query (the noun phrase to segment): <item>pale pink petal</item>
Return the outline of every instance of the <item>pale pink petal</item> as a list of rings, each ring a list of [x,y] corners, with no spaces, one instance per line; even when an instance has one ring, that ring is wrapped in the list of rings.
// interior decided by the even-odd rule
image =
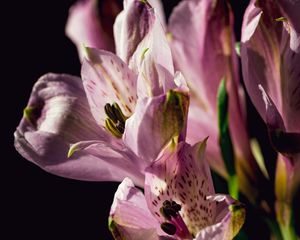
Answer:
[[[162,24],[165,29],[166,25],[166,21],[165,16],[163,5],[163,4],[162,0],[148,0],[148,1],[153,8],[154,8],[155,14],[159,19],[160,23]]]
[[[137,99],[136,92],[136,76],[127,66],[123,61],[112,53],[103,50],[99,50],[91,48],[86,48],[87,58],[83,62],[81,74],[83,79],[83,84],[85,89],[92,113],[96,121],[99,125],[103,126],[106,118],[104,107],[107,103],[112,104],[115,102],[119,105],[124,115],[128,117],[133,113]]]
[[[59,166],[64,172],[68,171],[70,175],[88,175],[93,177],[93,180],[102,181],[122,181],[125,177],[129,177],[139,186],[143,187],[144,181],[144,170],[146,166],[128,149],[121,145],[110,144],[102,141],[83,141],[74,144],[69,147],[68,157],[68,161],[62,162]],[[60,171],[56,166],[47,168],[50,170]]]
[[[204,159],[204,155],[206,140],[193,146],[193,147],[181,141],[177,146],[172,142],[161,154],[158,160],[153,163],[150,167],[146,169],[145,190],[146,199],[151,212],[157,217],[159,221],[163,222],[165,217],[160,214],[160,209],[163,205],[163,202],[167,200],[174,201],[182,207],[181,211],[179,212],[190,232],[195,235],[203,228],[212,224],[215,219],[215,205],[205,200],[207,196],[214,194],[214,189],[209,168],[208,165]]]
[[[126,122],[125,131],[123,137],[124,142],[141,160],[148,164],[155,160],[162,148],[174,137],[178,136],[183,132],[184,135],[188,105],[188,97],[185,93],[173,91],[169,91],[166,95],[156,96],[158,97],[140,99],[137,104],[135,112]]]
[[[120,13],[116,19],[114,26],[114,35],[116,47],[116,52],[119,57],[128,64],[132,56],[136,50],[139,44],[147,35],[152,29],[155,17],[153,9],[150,4],[145,1],[129,0],[124,1],[124,10]]]
[[[130,179],[126,178],[120,185],[115,195],[110,214],[110,229],[115,237],[121,237],[121,239],[128,239],[137,240],[144,239],[157,240],[159,239],[157,230],[161,229],[160,228],[159,222],[154,218],[149,210],[144,196],[141,191],[134,187],[133,183]]]
[[[85,180],[109,180],[117,177],[110,173],[112,166],[105,171],[105,165],[99,159],[92,156],[78,156],[78,158],[68,158],[68,154],[70,145],[79,141],[94,140],[107,142],[102,147],[102,151],[114,151],[110,149],[110,136],[99,127],[95,122],[90,112],[81,80],[79,78],[67,75],[47,74],[39,79],[34,87],[28,104],[24,111],[24,115],[22,120],[15,133],[15,146],[21,155],[47,171],[61,176]],[[119,159],[123,158],[120,154]]]
[[[200,230],[195,239],[196,240],[202,240],[211,239],[218,240],[233,239],[239,231],[243,224],[245,220],[245,207],[241,204],[229,196],[225,195],[221,195],[217,194],[218,195],[210,196],[208,197],[208,201],[215,204],[217,208],[216,213],[215,219],[215,223]]]
[[[149,96],[157,96],[175,87],[173,79],[174,72],[171,52],[167,42],[164,29],[153,9],[149,4],[143,1],[136,1],[133,0],[125,2],[123,12],[118,17],[114,26],[114,30],[117,49],[117,53],[125,62],[129,64],[129,67],[139,74],[138,87],[138,96],[141,98]]]
[[[69,17],[66,26],[66,34],[74,43],[76,45],[81,59],[83,59],[84,54],[82,46],[85,46],[114,51],[114,44],[112,32],[113,24],[114,19],[120,10],[117,4],[114,0],[105,1],[101,0],[101,9],[98,5],[98,0],[79,0],[70,8]],[[102,9],[103,7],[103,11],[99,11]]]
[[[138,83],[138,96],[142,98],[144,97],[155,96],[165,93],[171,89],[176,88],[176,85],[174,81],[174,70],[172,57],[170,48],[166,39],[165,32],[162,27],[159,21],[156,19],[151,32],[148,35],[139,45],[135,53],[132,58],[131,64],[132,68],[137,68],[139,72]]]

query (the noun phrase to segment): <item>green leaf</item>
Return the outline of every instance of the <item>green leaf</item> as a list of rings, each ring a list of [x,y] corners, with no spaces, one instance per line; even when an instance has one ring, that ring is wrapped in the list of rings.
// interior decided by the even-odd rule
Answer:
[[[258,141],[255,139],[251,139],[250,142],[251,150],[258,165],[264,176],[268,179],[269,179],[269,175],[267,170],[265,164],[264,158],[260,147]]]
[[[230,195],[234,198],[238,199],[238,182],[236,174],[233,147],[231,138],[230,134],[228,116],[228,94],[226,88],[226,80],[225,78],[221,80],[218,91],[217,98],[218,123],[219,133],[219,143],[221,150],[222,155],[227,171],[229,175],[228,184]]]

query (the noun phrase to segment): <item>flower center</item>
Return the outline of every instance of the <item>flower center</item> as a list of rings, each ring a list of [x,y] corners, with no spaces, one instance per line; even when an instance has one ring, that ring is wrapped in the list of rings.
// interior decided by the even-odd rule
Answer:
[[[165,232],[170,235],[175,235],[181,238],[186,239],[192,239],[192,237],[187,227],[179,213],[181,209],[181,205],[178,204],[174,201],[164,200],[163,205],[160,209],[160,211],[163,216],[167,221],[162,223],[161,225],[161,229]]]
[[[127,119],[127,117],[123,114],[121,109],[118,104],[114,102],[115,103],[111,104],[107,103],[104,108],[107,117],[105,121],[105,128],[114,136],[118,138],[121,138],[124,132],[125,128],[125,123]]]

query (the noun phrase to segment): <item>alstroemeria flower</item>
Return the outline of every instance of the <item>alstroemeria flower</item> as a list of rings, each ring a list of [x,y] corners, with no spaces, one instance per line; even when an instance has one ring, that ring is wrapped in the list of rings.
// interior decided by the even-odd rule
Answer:
[[[226,170],[223,162],[219,145],[219,138],[217,110],[217,96],[218,88],[222,79],[226,78],[227,90],[229,97],[229,126],[234,148],[238,178],[241,189],[250,199],[255,198],[253,183],[257,180],[255,174],[257,174],[257,165],[252,155],[250,148],[246,122],[245,107],[242,88],[239,82],[238,65],[237,55],[235,51],[235,40],[233,26],[233,18],[231,9],[227,2],[222,0],[212,1],[214,0],[184,0],[174,9],[169,21],[170,43],[176,67],[185,77],[191,92],[191,99],[188,122],[187,139],[188,143],[194,143],[208,135],[211,143],[207,149],[207,158],[212,168],[223,176],[226,176]]]
[[[24,112],[24,116],[15,134],[15,144],[18,151],[26,158],[52,173],[66,177],[87,180],[110,181],[121,181],[127,176],[131,177],[138,186],[143,186],[144,180],[144,169],[156,158],[158,154],[171,138],[185,134],[186,117],[188,108],[189,98],[187,90],[182,77],[179,73],[174,75],[170,50],[160,25],[151,6],[141,1],[126,1],[132,10],[138,9],[144,12],[143,19],[137,19],[137,24],[144,23],[148,26],[148,32],[141,41],[143,48],[138,46],[134,54],[140,57],[139,67],[135,68],[135,72],[129,68],[127,64],[114,54],[106,51],[89,48],[85,48],[86,57],[83,61],[82,68],[82,82],[78,78],[65,75],[47,75],[39,80],[34,87],[29,103]],[[155,62],[159,53],[157,47],[165,54],[160,57],[160,62]],[[149,91],[140,91],[139,85],[144,86]],[[171,64],[168,68],[163,66],[167,63]],[[145,46],[148,50],[144,51]]]
[[[233,24],[231,11],[223,1],[216,1],[206,0],[200,1],[195,0],[191,1],[183,1],[174,11],[170,18],[169,30],[171,34],[171,43],[174,59],[178,68],[187,79],[191,92],[191,107],[189,112],[188,129],[188,142],[194,143],[205,136],[210,136],[210,140],[215,143],[208,147],[208,158],[212,167],[223,176],[227,174],[218,144],[218,131],[216,103],[218,86],[222,78],[232,79],[228,81],[230,116],[230,129],[232,133],[236,156],[238,160],[238,174],[243,190],[253,196],[254,189],[250,188],[255,180],[254,172],[258,168],[250,151],[244,113],[243,97],[239,95],[242,91],[238,77],[237,57],[234,50]],[[114,25],[114,36],[117,55],[128,64],[131,69],[135,71],[140,67],[141,51],[147,51],[149,44],[144,38],[148,34],[148,30],[152,25],[147,18],[148,14],[145,8],[132,8],[142,1],[124,1],[124,9],[118,16]],[[156,48],[158,52],[147,56],[154,57],[153,61],[156,71],[164,71],[165,68],[172,72],[174,66],[160,57],[170,53],[162,53],[162,49]],[[157,0],[147,1],[152,5],[164,23],[164,16],[161,1]],[[91,22],[83,20],[81,25],[71,25],[73,29],[89,28]],[[162,82],[172,82],[163,80],[158,80],[157,84],[152,84],[152,90]],[[144,91],[146,96],[149,90],[145,86],[137,87]],[[151,71],[152,77],[156,78],[155,71]],[[141,48],[136,53],[137,45]],[[165,75],[165,79],[173,77]],[[136,19],[141,19],[138,25]],[[147,64],[150,70],[152,65]],[[159,77],[164,75],[158,72]],[[146,81],[137,81],[142,84]],[[89,42],[84,43],[89,47]],[[79,45],[79,41],[74,42]],[[139,77],[144,78],[144,74]]]
[[[220,240],[231,239],[238,233],[244,221],[245,213],[243,206],[238,202],[228,196],[216,194],[215,195],[209,168],[204,158],[204,154],[206,141],[195,144],[194,147],[182,141],[176,145],[172,143],[164,149],[156,161],[146,170],[145,191],[145,196],[135,187],[130,179],[125,179],[121,184],[116,192],[110,215],[110,228],[113,234],[116,239],[197,239],[197,240],[208,239]]]
[[[300,168],[300,85],[300,24],[299,19],[300,3],[295,1],[285,1],[251,1],[245,13],[242,32],[242,37],[241,54],[244,80],[246,87],[251,99],[259,113],[266,123],[268,128],[271,142],[275,149],[283,155],[279,156],[277,163],[276,178],[276,195],[281,207],[276,207],[281,222],[289,222],[290,213],[284,212],[284,205],[290,205],[292,197],[296,187],[299,187],[300,179],[299,174],[295,174]]]
[[[66,34],[74,43],[76,45],[81,59],[83,59],[84,54],[83,50],[82,45],[95,48],[106,50],[113,52],[115,51],[114,39],[113,32],[113,25],[116,17],[121,11],[120,1],[114,0],[79,0],[70,8],[68,20],[66,26]],[[160,0],[151,0],[147,2],[149,2],[156,10],[160,20],[163,25],[165,21],[163,12],[163,8]],[[133,1],[124,1],[124,7],[126,7],[127,3]]]

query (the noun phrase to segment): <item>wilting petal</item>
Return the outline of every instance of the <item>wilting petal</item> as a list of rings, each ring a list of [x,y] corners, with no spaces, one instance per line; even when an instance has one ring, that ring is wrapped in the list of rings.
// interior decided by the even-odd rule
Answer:
[[[111,208],[110,217],[110,221],[109,226],[112,233],[116,239],[130,239],[134,240],[147,239],[154,240],[159,239],[157,230],[161,229],[160,228],[158,221],[155,219],[149,210],[144,196],[141,191],[134,187],[133,182],[129,178],[125,178],[119,186],[117,191],[115,194],[114,201]]]
[[[300,38],[293,26],[288,20],[290,17],[288,11],[282,11],[276,0],[266,2],[260,1],[256,4],[252,1],[246,11],[244,18],[242,33],[242,42],[241,55],[245,85],[252,101],[260,114],[264,119],[265,113],[264,102],[260,95],[258,85],[262,86],[273,101],[283,119],[287,131],[291,131],[300,132],[300,122],[296,120],[300,113],[300,79],[299,75],[300,71],[299,65],[300,61]]]
[[[69,160],[67,157],[70,144],[80,141],[89,140],[101,140],[109,142],[110,140],[106,133],[95,122],[90,112],[82,84],[81,79],[69,75],[47,74],[39,79],[34,87],[28,104],[24,111],[24,115],[15,133],[15,146],[22,156],[48,171],[58,175],[79,179],[92,180],[99,176],[86,169],[89,164],[89,169],[93,169],[94,160],[87,160],[83,162],[79,160]]]
[[[222,195],[216,194],[218,195],[210,196],[208,197],[208,201],[217,206],[215,220],[214,224],[203,229],[199,232],[195,239],[198,240],[202,240],[211,239],[218,240],[233,239],[239,231],[243,224],[245,220],[245,207],[234,199],[230,198],[230,196]]]
[[[188,97],[185,93],[173,91],[169,91],[167,94],[152,98],[145,98],[138,101],[135,112],[126,122],[125,132],[123,136],[123,139],[126,145],[142,160],[149,164],[155,159],[163,147],[169,142],[171,138],[179,136],[182,132],[184,135],[188,105]]]
[[[71,40],[75,43],[78,49],[81,59],[83,59],[84,53],[81,45],[112,51],[114,51],[114,45],[113,36],[112,32],[114,19],[120,10],[119,6],[117,4],[114,0],[108,0],[110,1],[103,0],[99,3],[100,7],[98,8],[98,0],[80,0],[72,6],[69,13],[69,16],[66,27],[66,33]]]
[[[195,235],[203,228],[214,223],[215,210],[215,206],[205,200],[207,196],[214,194],[214,189],[208,165],[204,159],[204,154],[206,142],[205,140],[204,142],[197,144],[192,147],[188,144],[182,142],[175,146],[171,143],[161,154],[158,160],[153,163],[150,167],[146,169],[145,190],[146,199],[151,212],[157,216],[162,223],[164,220],[164,216],[159,212],[165,200],[174,201],[182,207],[180,213],[184,221],[190,232]]]
[[[109,52],[103,50],[99,50],[91,48],[86,48],[87,58],[83,63],[81,72],[84,86],[91,109],[96,122],[102,126],[104,126],[105,119],[107,118],[104,107],[107,103],[111,104],[115,102],[119,105],[124,115],[128,117],[133,113],[135,106],[137,97],[136,94],[136,77],[135,75],[120,58]]]

